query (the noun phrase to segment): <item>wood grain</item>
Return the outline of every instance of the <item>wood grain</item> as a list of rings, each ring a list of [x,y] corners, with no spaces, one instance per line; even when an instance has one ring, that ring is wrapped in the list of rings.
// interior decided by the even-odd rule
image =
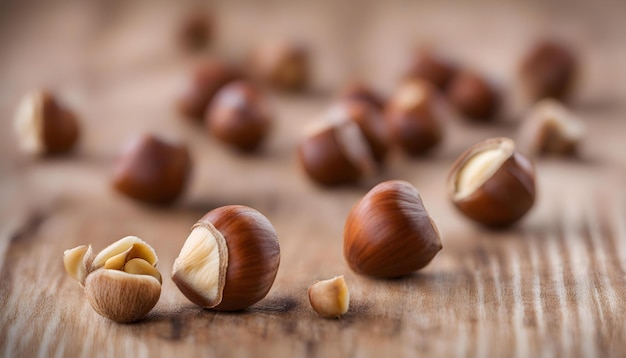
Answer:
[[[2,4],[0,27],[0,114],[0,236],[0,356],[126,356],[470,356],[489,357],[586,356],[619,357],[626,353],[626,198],[624,146],[626,84],[614,80],[626,77],[623,37],[626,27],[617,15],[624,12],[624,4],[573,2],[563,11],[559,2],[359,2],[360,16],[354,16],[353,3],[237,2],[214,4],[221,30],[212,51],[227,58],[240,58],[248,47],[261,39],[286,32],[306,38],[316,48],[316,91],[301,97],[272,95],[277,124],[263,152],[253,156],[237,155],[178,118],[172,99],[188,59],[167,39],[185,6],[166,2],[65,1],[54,3],[9,2]],[[432,156],[414,160],[394,152],[385,172],[355,188],[323,189],[311,183],[300,170],[294,152],[301,129],[331,103],[333,91],[354,74],[364,75],[383,90],[392,90],[401,60],[412,43],[429,39],[507,84],[519,52],[538,32],[537,27],[569,38],[585,56],[586,72],[574,108],[589,128],[580,160],[545,159],[537,162],[539,200],[533,210],[519,225],[505,231],[486,231],[466,221],[447,200],[445,186],[448,169],[457,155],[472,143],[496,135],[513,135],[523,108],[508,107],[502,123],[488,127],[449,122],[444,144]],[[200,309],[188,301],[169,279],[173,263],[192,224],[208,210],[226,204],[246,204],[264,213],[276,227],[281,245],[281,267],[269,296],[243,313],[221,313]],[[426,269],[399,280],[375,280],[353,274],[341,258],[343,222],[352,205],[379,180],[403,179],[415,184],[442,233],[443,249]],[[97,250],[126,235],[137,235],[155,247],[164,279],[161,300],[145,320],[132,324],[116,324],[94,313],[79,286],[63,272],[62,250],[90,242]],[[110,188],[111,164],[122,142],[144,130],[187,140],[194,160],[193,178],[186,196],[172,207],[151,207],[131,202]],[[44,83],[56,89],[80,112],[85,135],[78,151],[69,157],[38,160],[20,155],[10,128],[13,109],[23,92]],[[339,320],[319,319],[309,306],[305,291],[313,281],[344,274],[351,291],[351,310]],[[249,29],[254,25],[265,30],[257,33]]]

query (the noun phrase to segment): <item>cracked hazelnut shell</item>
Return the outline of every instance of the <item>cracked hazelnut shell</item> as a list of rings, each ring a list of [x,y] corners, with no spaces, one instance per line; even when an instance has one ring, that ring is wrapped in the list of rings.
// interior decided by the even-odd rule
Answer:
[[[448,99],[453,106],[463,117],[471,121],[482,122],[487,122],[494,119],[500,107],[501,98],[498,89],[487,80],[477,73],[472,71],[464,70],[455,75],[446,92]]]
[[[360,274],[376,277],[397,277],[406,275],[423,268],[432,260],[442,247],[438,229],[426,210],[418,192],[412,185],[405,181],[391,180],[379,184],[369,191],[350,211],[345,224],[343,248],[345,260],[353,271]]]
[[[184,144],[170,143],[152,135],[142,135],[132,139],[122,150],[115,164],[112,181],[113,186],[116,190],[129,197],[141,201],[157,204],[165,204],[173,201],[181,195],[185,188],[191,169],[191,160],[187,148]]]
[[[248,152],[256,149],[268,135],[272,124],[272,118],[265,99],[257,87],[246,81],[236,81],[225,86],[217,93],[211,105],[205,121],[210,133],[224,143],[242,151]]]
[[[455,162],[450,173],[448,181],[448,190],[449,196],[456,207],[467,217],[480,224],[490,227],[503,227],[511,225],[523,217],[531,208],[535,200],[535,171],[532,162],[525,156],[517,152],[514,141],[509,138],[491,138],[477,144],[465,151]]]
[[[443,101],[437,89],[427,81],[414,79],[406,82],[401,85],[388,103],[385,113],[385,118],[395,143],[408,154],[415,156],[425,154],[440,143],[443,137],[444,105]]]
[[[232,205],[215,209],[207,213],[193,226],[173,267],[172,279],[184,295],[191,301],[200,306],[220,311],[230,311],[243,310],[264,298],[271,288],[278,270],[280,259],[280,248],[276,232],[268,219],[256,210],[241,205]]]

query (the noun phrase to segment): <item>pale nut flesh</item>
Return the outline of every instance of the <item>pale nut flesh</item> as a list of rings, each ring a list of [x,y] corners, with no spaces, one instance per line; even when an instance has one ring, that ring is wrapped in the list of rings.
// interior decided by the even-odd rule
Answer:
[[[202,222],[195,225],[190,233],[173,265],[172,279],[183,293],[195,303],[206,308],[212,308],[218,306],[221,302],[226,279],[226,272],[228,265],[228,250],[224,236],[209,222]]]
[[[38,91],[26,95],[22,100],[18,106],[15,116],[14,128],[19,140],[19,144],[22,150],[27,153],[38,155],[45,152],[43,119],[44,92]]]
[[[153,249],[145,241],[133,236],[128,236],[110,245],[94,257],[90,246],[82,245],[64,252],[64,266],[69,275],[78,281],[83,287],[90,305],[101,315],[117,322],[131,322],[143,318],[156,304],[160,296],[162,279],[160,274],[155,266],[158,259]]]
[[[317,314],[325,318],[335,318],[339,317],[347,312],[349,308],[350,295],[347,285],[343,276],[338,276],[328,280],[317,281],[308,288],[308,293],[310,304]]]

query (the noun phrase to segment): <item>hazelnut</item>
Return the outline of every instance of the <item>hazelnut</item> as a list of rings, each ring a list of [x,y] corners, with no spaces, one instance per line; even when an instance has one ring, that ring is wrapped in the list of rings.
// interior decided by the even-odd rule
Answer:
[[[331,185],[353,183],[375,171],[377,164],[382,162],[387,151],[389,141],[387,129],[379,113],[372,107],[363,102],[351,101],[344,101],[330,108],[319,121],[309,128],[298,148],[299,158],[304,169],[309,176],[320,184]]]
[[[253,77],[261,82],[281,91],[292,92],[304,90],[308,86],[310,69],[309,58],[309,53],[302,44],[287,42],[273,42],[257,48],[250,56],[250,67]]]
[[[237,70],[231,66],[218,60],[210,58],[206,58],[198,62],[194,65],[186,78],[181,91],[177,100],[177,107],[180,113],[187,118],[198,121],[203,121],[207,109],[215,94],[225,85],[241,77]]]
[[[134,138],[126,145],[119,156],[115,165],[112,181],[114,188],[125,195],[134,199],[150,203],[161,204],[172,202],[183,192],[191,170],[191,160],[186,146],[182,144],[170,143],[151,135],[142,135]]]
[[[344,88],[341,92],[339,97],[343,99],[352,100],[363,101],[373,106],[379,110],[383,110],[385,104],[385,100],[379,93],[375,92],[372,88],[361,82],[352,82]]]
[[[422,79],[428,81],[440,90],[445,90],[455,75],[457,71],[456,65],[451,62],[447,59],[436,53],[430,49],[422,47],[417,49],[414,53],[405,77],[409,79]]]
[[[262,143],[271,128],[272,118],[264,98],[257,88],[247,81],[237,81],[229,84],[222,88],[216,95],[207,114],[206,121],[210,133],[223,142],[242,151],[253,151]]]
[[[545,98],[551,98],[565,100],[570,94],[575,83],[578,72],[578,62],[573,52],[563,44],[550,40],[543,40],[536,43],[523,58],[519,67],[518,75],[521,86],[527,97],[531,100],[537,100]]]
[[[443,135],[444,103],[436,88],[426,81],[415,79],[404,83],[400,86],[387,105],[385,117],[395,142],[408,154],[416,156],[426,153],[441,142]]]
[[[584,123],[565,108],[565,107],[555,100],[545,99],[538,103],[521,125],[519,132],[518,142],[522,152],[532,156],[537,155],[545,155],[549,154],[558,155],[573,155],[576,151],[579,143],[582,139],[585,131]]]
[[[343,249],[345,258],[351,269],[357,273],[377,277],[397,277],[409,274],[426,266],[442,248],[439,231],[425,209],[418,191],[410,184],[404,181],[390,180],[379,184],[367,193],[351,210],[345,223]]]
[[[457,110],[462,115],[468,120],[485,122],[493,119],[497,113],[500,106],[500,95],[497,89],[485,79],[476,73],[466,70],[456,74],[447,89],[447,96],[450,102]]]
[[[177,32],[178,41],[183,48],[190,51],[199,51],[206,47],[211,37],[212,31],[212,22],[210,17],[203,9],[198,9],[198,10],[190,13],[183,17],[179,25],[178,34]]]
[[[315,312],[322,317],[327,318],[335,318],[339,317],[347,312],[349,308],[349,303],[350,297],[347,285],[343,276],[338,276],[331,279],[321,281],[317,281],[308,288],[308,295],[310,303]]]
[[[64,106],[47,90],[39,90],[26,94],[19,104],[15,117],[15,129],[21,149],[27,153],[35,155],[52,155],[67,152],[74,148],[79,136],[79,125],[75,114]]]
[[[468,149],[457,159],[452,168],[448,181],[448,192],[452,201],[461,212],[471,219],[486,226],[495,227],[501,227],[513,224],[527,213],[535,201],[535,174],[532,162],[526,157],[516,151],[514,140],[507,138],[492,138],[479,143]]]
[[[269,220],[256,210],[243,206],[233,205],[214,209],[202,217],[192,228],[173,267],[172,279],[184,295],[191,301],[200,306],[221,311],[243,310],[264,298],[270,290],[278,270],[280,258],[280,250],[277,235]]]
[[[149,245],[139,238],[132,236],[128,236],[110,245],[94,257],[90,246],[84,245],[65,251],[63,260],[65,268],[68,274],[83,286],[87,299],[94,310],[101,315],[117,322],[133,322],[142,318],[157,304],[161,290],[161,275],[155,267],[158,260],[155,252]]]

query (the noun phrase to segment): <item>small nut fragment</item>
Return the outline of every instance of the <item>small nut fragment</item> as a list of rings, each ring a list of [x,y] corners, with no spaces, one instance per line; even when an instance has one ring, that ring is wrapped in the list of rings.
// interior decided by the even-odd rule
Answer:
[[[465,151],[453,165],[448,181],[448,190],[451,200],[461,212],[471,219],[486,226],[495,227],[501,227],[510,225],[522,218],[531,208],[535,200],[535,173],[533,164],[528,158],[516,151],[514,140],[507,138],[492,138],[479,143]]]
[[[540,155],[573,155],[577,150],[579,142],[582,140],[585,130],[584,123],[570,112],[562,105],[558,101],[547,99],[539,102],[520,126],[518,141],[521,151],[531,156]]]
[[[317,281],[308,288],[308,293],[310,304],[317,314],[325,318],[337,318],[347,312],[349,308],[349,303],[350,297],[347,285],[343,276],[338,276],[328,280]]]
[[[117,322],[131,322],[142,318],[155,306],[160,296],[161,288],[161,275],[155,267],[157,260],[156,254],[152,248],[142,240],[133,236],[128,236],[110,245],[94,257],[91,253],[91,246],[84,245],[65,251],[64,256],[64,265],[69,275],[77,280],[83,286],[87,298],[91,306],[101,315]]]
[[[14,127],[22,150],[27,153],[35,155],[51,155],[67,152],[73,148],[78,140],[79,132],[78,122],[74,113],[58,102],[51,92],[43,90],[28,93],[22,100],[18,107],[15,117]]]

